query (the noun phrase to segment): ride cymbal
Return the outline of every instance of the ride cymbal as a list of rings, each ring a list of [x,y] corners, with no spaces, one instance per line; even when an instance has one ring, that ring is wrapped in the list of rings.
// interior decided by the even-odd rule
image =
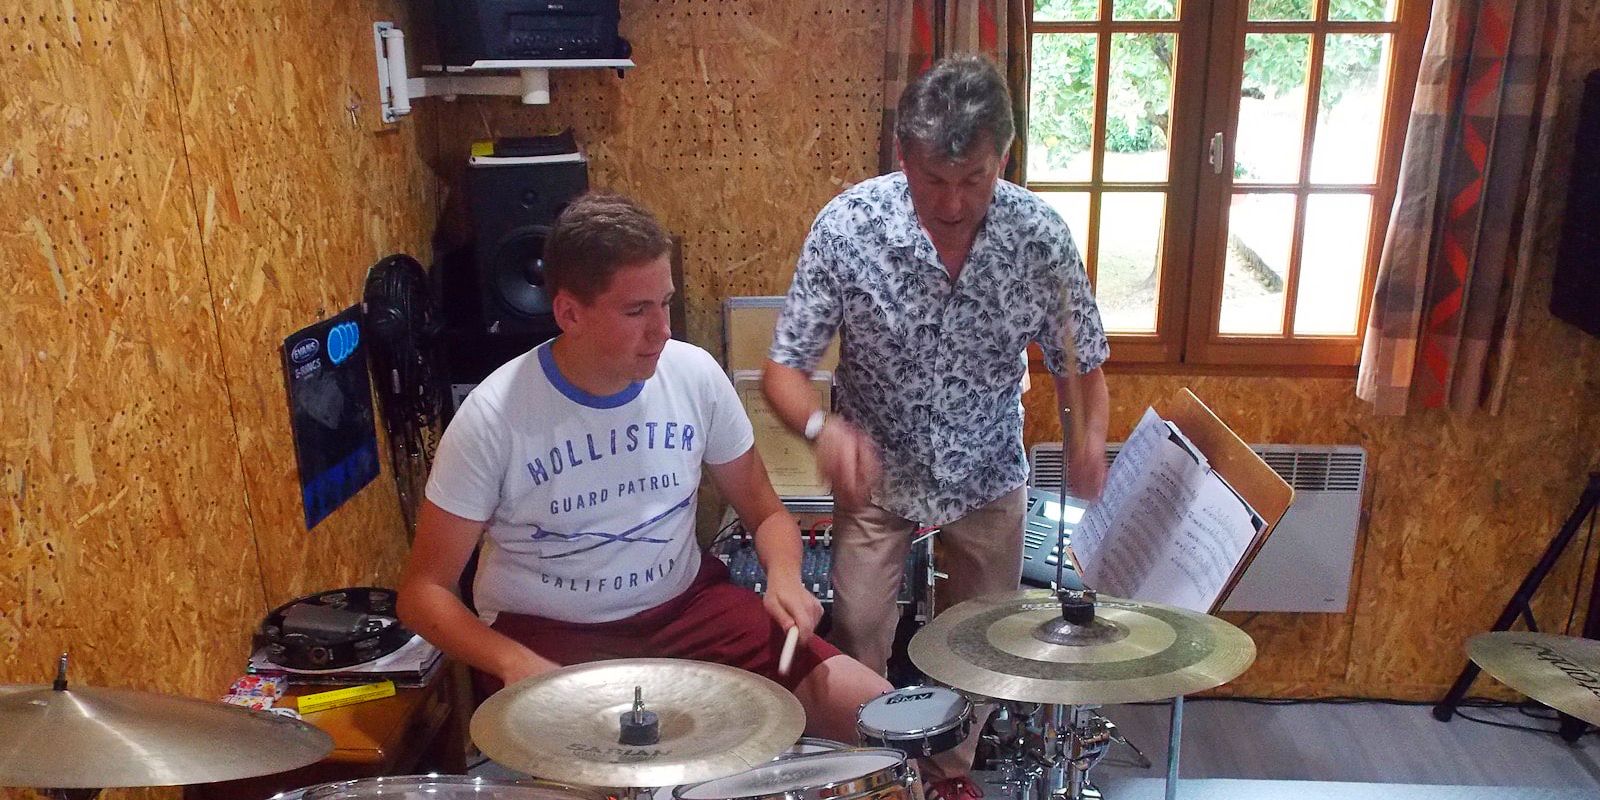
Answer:
[[[1594,725],[1600,725],[1600,641],[1545,633],[1502,631],[1476,635],[1467,641],[1467,651],[1470,658],[1496,679],[1543,704]]]
[[[659,787],[703,781],[734,774],[771,760],[800,737],[806,720],[800,702],[779,685],[759,675],[728,666],[681,659],[618,659],[570,666],[506,687],[483,703],[472,717],[470,729],[474,743],[497,763],[546,779],[581,785],[615,787]],[[621,744],[621,715],[634,707],[636,688],[645,709],[659,719],[659,740],[654,744]]]
[[[1242,673],[1255,659],[1255,645],[1247,634],[1221,619],[1170,606],[1099,596],[1092,623],[1072,626],[1061,621],[1061,604],[1050,590],[1025,590],[970,599],[940,614],[913,637],[908,651],[912,662],[930,678],[969,693],[1002,700],[1067,705],[1126,703],[1172,698],[1221,685]]]
[[[58,690],[48,685],[0,685],[0,786],[72,789],[182,785],[230,780],[277,773],[315,763],[331,752],[334,743],[324,731],[298,720],[221,703],[118,688],[77,687]]]

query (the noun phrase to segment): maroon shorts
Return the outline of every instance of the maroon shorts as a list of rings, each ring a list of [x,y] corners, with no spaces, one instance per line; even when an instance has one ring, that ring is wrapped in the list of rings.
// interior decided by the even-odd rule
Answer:
[[[627,618],[603,623],[571,623],[530,615],[500,612],[491,627],[530,648],[539,655],[561,665],[622,658],[668,657],[707,661],[741,668],[771,679],[791,691],[818,665],[841,652],[817,635],[797,647],[788,674],[780,677],[777,667],[786,633],[767,612],[759,595],[731,583],[728,570],[720,560],[703,552],[699,573],[689,587],[676,598]],[[475,671],[475,683],[485,698],[503,686],[494,676]]]

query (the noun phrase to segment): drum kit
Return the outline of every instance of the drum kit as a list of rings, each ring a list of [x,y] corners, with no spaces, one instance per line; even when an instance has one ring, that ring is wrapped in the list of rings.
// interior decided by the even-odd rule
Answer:
[[[1216,618],[1168,606],[1093,596],[1093,592],[1031,590],[972,599],[939,615],[912,639],[909,655],[934,684],[895,689],[861,706],[856,726],[866,748],[801,737],[805,714],[793,695],[762,676],[725,666],[677,659],[626,659],[569,666],[505,688],[478,707],[470,731],[478,747],[502,766],[538,777],[515,781],[438,775],[373,778],[318,785],[280,796],[281,800],[358,800],[362,798],[553,800],[921,800],[916,762],[956,748],[993,712],[986,734],[1006,793],[1020,800],[1069,800],[1101,796],[1086,775],[1119,738],[1115,725],[1098,713],[1100,705],[1174,698],[1219,685],[1240,674],[1254,660],[1254,645],[1245,633]],[[54,685],[0,687],[0,786],[43,787],[52,798],[93,798],[101,788],[181,785],[265,775],[314,763],[332,750],[328,735],[300,720],[214,703],[122,689],[68,687],[64,657]],[[1495,677],[1558,710],[1600,725],[1600,642],[1543,634],[1501,632],[1472,638],[1469,655]]]
[[[995,711],[993,744],[1006,792],[1021,800],[1072,800],[1099,796],[1086,774],[1119,737],[1112,723],[1095,711],[1102,704],[1173,698],[1219,685],[1240,674],[1254,660],[1254,644],[1243,632],[1219,619],[1173,607],[1098,597],[1091,591],[1031,590],[974,599],[946,611],[911,639],[910,656],[934,684],[894,689],[861,706],[856,725],[863,747],[810,739],[791,749],[804,726],[804,712],[792,695],[764,677],[728,667],[677,659],[628,659],[573,665],[506,688],[481,705],[472,719],[471,737],[483,753],[505,767],[569,785],[598,787],[613,798],[672,800],[917,800],[923,795],[914,762],[956,749]]]

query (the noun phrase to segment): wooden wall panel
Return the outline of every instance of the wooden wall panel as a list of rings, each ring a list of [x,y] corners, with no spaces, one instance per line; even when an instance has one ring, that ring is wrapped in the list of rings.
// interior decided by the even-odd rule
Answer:
[[[1232,690],[1249,694],[1296,696],[1342,694],[1430,697],[1440,694],[1462,664],[1461,641],[1490,621],[1571,505],[1600,440],[1596,346],[1544,313],[1548,266],[1525,301],[1528,318],[1510,402],[1502,416],[1419,413],[1396,420],[1376,417],[1354,397],[1352,380],[1113,375],[1113,438],[1125,435],[1144,406],[1189,384],[1250,442],[1362,443],[1371,453],[1372,485],[1354,582],[1354,610],[1344,615],[1256,615],[1236,618],[1261,644],[1261,660]],[[780,293],[787,287],[797,249],[817,209],[843,187],[875,173],[883,27],[881,3],[635,1],[623,3],[625,32],[634,43],[639,67],[620,80],[608,73],[556,74],[549,107],[522,107],[504,99],[466,99],[440,137],[446,183],[458,191],[467,141],[492,135],[523,135],[571,125],[590,152],[592,183],[638,195],[685,237],[686,292],[692,340],[716,351],[720,348],[720,303],[727,295]],[[1592,10],[1576,10],[1567,83],[1600,58]],[[1546,619],[1564,618],[1577,576],[1573,556],[1538,600]],[[1044,390],[1029,394],[1028,442],[1059,438]],[[1570,132],[1573,101],[1567,100],[1562,125]],[[1553,180],[1546,193],[1555,198],[1565,189]]]
[[[0,681],[48,683],[57,653],[71,651],[77,680],[99,684],[138,684],[170,692],[215,687],[238,667],[194,655],[239,650],[263,600],[213,314],[187,183],[178,116],[168,77],[158,6],[104,1],[69,4],[29,0],[0,13],[0,213],[0,382],[0,459],[5,463],[0,516]]]
[[[426,261],[439,183],[426,163],[437,137],[427,121],[385,128],[377,121],[370,21],[400,17],[401,2],[252,4],[22,0],[0,13],[0,264],[0,420],[0,682],[48,682],[56,653],[70,649],[77,681],[212,697],[242,668],[252,628],[270,605],[314,588],[393,579],[406,545],[389,465],[370,487],[310,534],[304,528],[277,346],[291,331],[358,301],[366,268],[384,253],[410,251]],[[176,796],[171,792],[112,792],[106,796]]]
[[[360,301],[366,269],[385,254],[406,250],[427,263],[438,182],[422,160],[432,145],[430,129],[413,118],[384,131],[378,119],[370,24],[377,19],[398,19],[399,2],[320,3],[309,0],[262,5],[171,0],[169,28],[173,76],[184,103],[184,123],[207,263],[215,289],[220,339],[268,601],[272,605],[305,593],[340,585],[393,582],[406,551],[404,524],[386,459],[380,477],[309,533],[305,530],[279,354],[280,342],[294,331]]]

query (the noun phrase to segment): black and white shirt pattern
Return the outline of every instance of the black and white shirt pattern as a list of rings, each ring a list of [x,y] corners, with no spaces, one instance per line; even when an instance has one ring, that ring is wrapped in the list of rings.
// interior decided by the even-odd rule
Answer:
[[[878,505],[907,519],[933,525],[949,522],[1024,484],[1028,472],[1022,439],[1020,383],[1027,367],[1023,354],[1029,342],[1039,342],[1052,372],[1065,371],[1064,326],[1074,330],[1079,372],[1092,371],[1108,358],[1109,348],[1082,261],[1066,224],[1041,198],[1015,184],[999,181],[983,224],[957,280],[952,282],[914,211],[904,175],[898,172],[861,182],[835,198],[819,214],[806,240],[769,355],[776,363],[803,370],[813,369],[836,331],[842,341],[837,379],[838,412],[865,430],[880,447],[884,477],[871,498]]]

